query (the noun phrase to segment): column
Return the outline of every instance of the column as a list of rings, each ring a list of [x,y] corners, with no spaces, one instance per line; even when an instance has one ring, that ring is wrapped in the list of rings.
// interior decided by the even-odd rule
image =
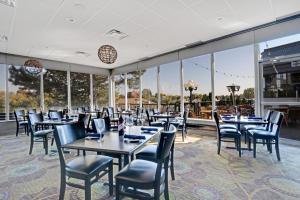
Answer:
[[[90,74],[90,110],[94,111],[94,106],[93,95],[94,97],[93,92],[93,74]]]
[[[212,53],[210,54],[211,58],[211,85],[212,101],[212,110],[216,109],[215,93],[215,64],[214,53]]]
[[[127,94],[128,96],[128,90],[127,77],[127,73],[124,74],[124,78],[125,92],[125,110],[128,110],[128,99]]]
[[[142,103],[144,103],[142,101],[143,97],[142,90],[143,92],[142,82],[142,78],[141,69],[139,72],[139,106],[141,110],[143,105]]]
[[[158,66],[157,69],[157,90],[158,98],[157,102],[158,100],[157,104],[158,103],[157,107],[159,112],[160,112],[161,106],[160,90],[160,66]]]
[[[74,111],[72,111],[71,102],[71,82],[70,71],[70,67],[67,72],[67,91],[68,95],[67,93],[68,104],[68,108],[71,113]]]
[[[260,44],[256,43],[254,45],[254,67],[255,85],[254,91],[255,99],[255,115],[261,116],[263,114],[262,111],[261,100],[262,102],[262,90],[260,82],[262,79],[262,75],[260,72],[260,67],[259,63],[260,53],[259,45]]]
[[[181,94],[180,101],[180,110],[183,117],[184,109],[184,75],[183,62],[184,61],[180,60],[180,96]]]
[[[44,87],[43,76],[44,78],[43,74],[44,76],[43,70],[40,74],[40,108],[43,113],[45,111],[44,98]]]

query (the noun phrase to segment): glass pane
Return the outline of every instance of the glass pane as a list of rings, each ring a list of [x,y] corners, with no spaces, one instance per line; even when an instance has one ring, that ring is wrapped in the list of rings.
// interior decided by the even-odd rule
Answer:
[[[128,91],[127,95],[128,101],[128,108],[129,110],[132,109],[139,107],[139,86],[140,76],[139,71],[135,71],[133,72],[127,73],[127,79]]]
[[[67,90],[67,73],[66,71],[52,70],[47,70],[47,71],[44,75],[44,98],[45,110],[53,109],[56,110],[61,110],[68,107],[67,96],[68,93]]]
[[[215,86],[216,104],[218,109],[221,114],[226,113],[235,113],[235,105],[240,107],[243,115],[249,115],[254,113],[254,88],[255,84],[254,75],[254,49],[253,45],[236,48],[227,50],[215,53]],[[234,95],[232,95],[232,91],[234,91]]]
[[[93,98],[95,109],[96,110],[102,110],[102,107],[107,106],[108,106],[109,97],[108,96],[108,76],[100,75],[93,75],[93,93],[94,97]]]
[[[80,73],[76,72],[72,72],[70,73],[71,89],[71,100],[72,110],[75,110],[80,111],[82,107],[83,108],[85,109],[90,107],[90,74]]]
[[[6,83],[6,65],[4,64],[0,64],[0,121],[6,120],[5,119],[6,115],[5,110],[5,99]]]
[[[157,93],[157,67],[153,67],[155,68],[151,68],[144,70],[141,71],[142,79],[142,98],[143,108],[150,109],[156,109],[157,107],[158,94]]]
[[[189,106],[189,117],[194,118],[211,119],[212,104],[211,87],[211,72],[210,55],[205,55],[201,56],[183,60],[184,72],[184,82],[185,86],[184,89],[184,93],[185,107]],[[195,84],[189,84],[193,82]],[[192,93],[189,92],[192,91]],[[193,86],[195,87],[190,87]]]
[[[121,109],[125,109],[125,75],[121,74],[123,75],[118,75],[114,76],[115,86],[115,101],[116,107]]]
[[[27,110],[31,108],[39,110],[40,108],[40,75],[36,75],[31,73],[27,71],[25,67],[21,66],[9,66],[9,77],[8,81],[9,93],[9,107],[10,119],[14,119],[13,112],[14,110],[19,109],[23,109]]]
[[[174,63],[170,63],[163,65],[160,66],[160,84],[161,108],[161,112],[165,112],[169,107],[169,111],[178,112],[179,112],[180,106],[180,83],[179,66],[179,62],[172,62]]]

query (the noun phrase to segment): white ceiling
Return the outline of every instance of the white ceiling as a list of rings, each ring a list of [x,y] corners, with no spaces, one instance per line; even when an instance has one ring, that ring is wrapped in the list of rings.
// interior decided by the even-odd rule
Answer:
[[[278,18],[290,15],[300,11],[300,0],[25,0],[16,0],[16,7],[13,8],[0,4],[0,35],[8,36],[8,41],[0,41],[0,51],[14,54],[95,66],[106,68],[112,68],[134,62],[144,58],[153,56],[173,50],[195,42],[208,40],[276,20]],[[118,60],[112,65],[106,65],[100,62],[97,55],[98,48],[104,44],[111,44],[118,50]],[[116,29],[130,35],[124,39],[120,40],[105,35],[110,29]],[[76,51],[88,52],[89,56],[77,55]],[[68,18],[75,19],[74,23],[68,22]]]

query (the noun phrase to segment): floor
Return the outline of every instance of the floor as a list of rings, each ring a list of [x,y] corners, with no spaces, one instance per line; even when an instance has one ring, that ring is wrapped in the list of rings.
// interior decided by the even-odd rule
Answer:
[[[281,143],[281,152],[282,162],[277,162],[275,154],[269,154],[264,146],[259,146],[256,160],[252,156],[252,152],[244,151],[241,158],[238,157],[238,152],[231,149],[222,148],[221,155],[217,155],[216,150],[216,141],[212,131],[196,130],[190,130],[187,140],[183,143],[180,137],[177,136],[175,158],[176,181],[170,181],[170,199],[184,200],[219,199],[258,199],[262,200],[277,199],[300,199],[300,147],[299,142],[293,140],[293,143],[283,139]],[[0,169],[1,173],[0,186],[0,199],[3,200],[9,199],[14,200],[20,199],[24,200],[39,199],[58,199],[60,169],[57,155],[45,155],[40,144],[36,145],[32,155],[28,155],[29,145],[29,137],[22,134],[17,138],[13,135],[0,136]],[[103,186],[103,181],[93,185],[92,190],[92,198],[101,200],[112,199],[108,194],[108,190],[107,186]],[[84,195],[83,191],[68,187],[65,199],[84,199]],[[73,154],[68,155],[69,160]]]

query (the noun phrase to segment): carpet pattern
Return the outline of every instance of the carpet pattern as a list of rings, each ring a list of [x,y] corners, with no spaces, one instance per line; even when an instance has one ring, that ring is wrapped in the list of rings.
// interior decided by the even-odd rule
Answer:
[[[252,156],[252,152],[244,151],[241,158],[238,157],[238,152],[231,149],[224,149],[225,144],[221,150],[221,155],[217,155],[216,150],[216,141],[214,137],[202,136],[198,134],[189,135],[186,142],[182,144],[180,136],[176,144],[175,161],[176,181],[170,181],[170,199],[185,200],[190,200],[211,199],[215,200],[222,199],[258,199],[262,200],[277,199],[300,199],[300,148],[295,146],[281,144],[281,152],[282,162],[277,162],[275,153],[269,154],[264,146],[259,145],[256,160]],[[18,137],[12,136],[0,136],[0,169],[1,173],[0,184],[0,199],[5,200],[10,199],[15,200],[19,199],[23,200],[40,199],[58,199],[60,175],[59,161],[57,155],[45,155],[41,144],[36,144],[32,155],[28,155],[29,147],[29,137],[22,135]],[[103,185],[104,179],[101,182],[94,184],[92,188],[92,198],[101,200],[112,199],[108,194],[108,187]],[[84,199],[84,192],[81,190],[67,187],[65,198],[75,200],[80,199]],[[75,152],[67,156],[70,160],[75,154]]]

